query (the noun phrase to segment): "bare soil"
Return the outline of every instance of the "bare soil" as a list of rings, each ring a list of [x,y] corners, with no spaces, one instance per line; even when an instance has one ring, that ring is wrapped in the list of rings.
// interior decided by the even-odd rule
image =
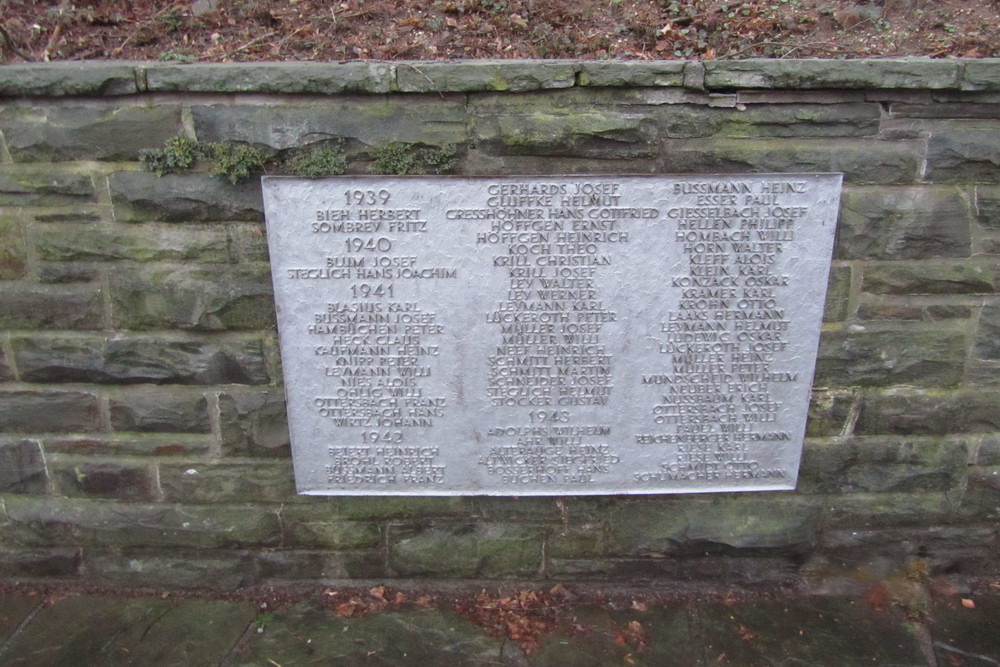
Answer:
[[[429,60],[465,58],[700,59],[780,58],[969,57],[1000,57],[1000,0],[633,0],[279,0],[0,0],[0,62],[124,59],[199,62],[389,60]]]

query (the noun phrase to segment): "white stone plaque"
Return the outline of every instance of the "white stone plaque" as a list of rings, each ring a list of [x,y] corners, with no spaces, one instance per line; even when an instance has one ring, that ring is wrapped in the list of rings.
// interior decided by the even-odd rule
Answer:
[[[796,485],[840,195],[841,174],[730,174],[689,176],[343,177],[326,179],[264,178],[264,198],[296,481],[299,493],[315,495],[560,495],[676,493],[792,489]]]

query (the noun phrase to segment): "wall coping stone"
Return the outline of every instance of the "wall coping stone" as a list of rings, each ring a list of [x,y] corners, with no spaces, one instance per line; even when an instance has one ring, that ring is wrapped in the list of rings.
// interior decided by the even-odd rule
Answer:
[[[827,59],[712,61],[459,60],[455,61],[358,61],[334,63],[238,63],[166,64],[154,62],[99,61],[15,64],[0,66],[0,97],[98,97],[172,92],[293,94],[482,92],[487,91],[523,92],[570,87],[667,87],[714,91],[769,89],[832,90],[871,90],[1000,91],[1000,59],[952,59],[908,58],[904,59],[831,60]]]

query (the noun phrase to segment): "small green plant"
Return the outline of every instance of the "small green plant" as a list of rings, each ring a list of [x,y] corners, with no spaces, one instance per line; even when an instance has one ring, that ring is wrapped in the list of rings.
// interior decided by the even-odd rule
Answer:
[[[413,144],[401,142],[390,142],[373,148],[371,153],[373,160],[372,169],[373,173],[400,175],[424,174],[431,170],[438,174],[453,168],[457,150],[457,146],[450,144],[437,148],[427,148],[419,149]]]
[[[169,9],[160,15],[159,20],[161,24],[167,32],[175,32],[183,26],[183,20],[178,9]]]
[[[327,176],[338,175],[345,173],[347,166],[347,160],[342,148],[343,140],[334,145],[315,146],[295,156],[289,163],[289,168],[292,174],[309,178],[319,178]]]
[[[181,135],[167,140],[162,148],[145,150],[140,151],[140,160],[143,168],[160,176],[189,169],[204,155],[202,148],[196,140]]]
[[[225,143],[216,143],[211,145],[209,155],[211,163],[211,170],[213,174],[228,179],[233,185],[242,182],[263,170],[266,157],[260,150],[253,146],[245,144]]]

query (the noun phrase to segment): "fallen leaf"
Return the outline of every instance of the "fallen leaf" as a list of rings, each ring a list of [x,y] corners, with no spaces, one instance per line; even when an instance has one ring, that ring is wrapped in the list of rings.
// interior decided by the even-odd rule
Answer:
[[[977,604],[971,599],[966,598],[962,598],[961,601],[962,606],[969,609],[975,609]]]

